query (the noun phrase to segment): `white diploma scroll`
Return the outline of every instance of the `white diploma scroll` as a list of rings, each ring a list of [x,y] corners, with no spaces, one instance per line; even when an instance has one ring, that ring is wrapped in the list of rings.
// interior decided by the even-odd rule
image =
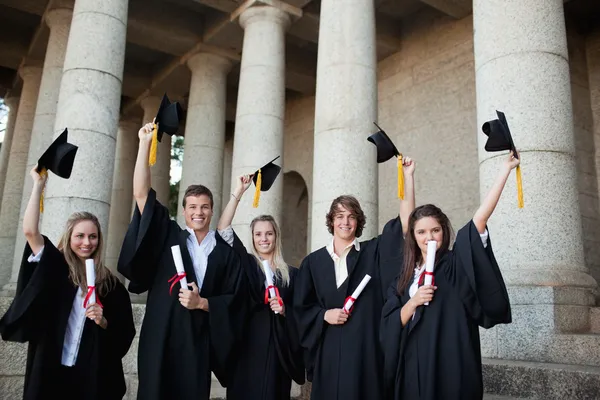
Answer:
[[[88,289],[88,293],[92,291],[88,299],[87,304],[84,305],[84,307],[88,304],[96,304],[95,281],[95,264],[94,259],[86,259],[86,278]],[[95,289],[89,289],[93,287]]]
[[[437,248],[437,241],[432,240],[427,242],[427,255],[426,259],[425,270],[424,285],[431,285],[433,281],[433,275],[435,263],[435,259]],[[423,304],[428,306],[429,301]]]
[[[269,264],[269,260],[263,260],[261,261],[264,273],[266,277],[266,287],[268,288],[269,292],[269,299],[277,297],[275,289],[273,282],[273,274]],[[277,310],[273,313],[278,314]]]
[[[181,278],[179,281],[182,288],[187,290],[191,290],[189,289],[187,280],[185,276],[185,271],[180,249],[179,245],[171,246],[171,250],[173,258],[177,273]]]
[[[346,299],[343,309],[346,313],[350,313],[350,311],[355,302],[358,298],[361,293],[364,289],[369,281],[370,281],[371,277],[370,275],[366,274],[365,276],[358,286],[354,291],[351,296]]]

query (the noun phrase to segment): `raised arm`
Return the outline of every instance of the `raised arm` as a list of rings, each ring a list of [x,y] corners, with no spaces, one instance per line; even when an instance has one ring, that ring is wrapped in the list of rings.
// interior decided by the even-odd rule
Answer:
[[[405,196],[404,200],[400,200],[400,210],[399,214],[402,225],[403,234],[406,235],[408,227],[409,216],[415,208],[415,186],[414,181],[415,161],[408,157],[403,158],[403,163],[404,185]]]
[[[133,194],[140,212],[143,211],[151,185],[151,176],[149,162],[148,163],[153,131],[153,123],[147,123],[138,131],[139,143],[138,153],[135,166],[133,184]]]
[[[47,180],[47,175],[41,176],[36,170],[36,166],[29,172],[33,180],[33,186],[30,198],[24,214],[23,223],[23,232],[34,254],[38,254],[44,245],[44,240],[39,230],[40,206],[40,199]]]
[[[217,230],[222,231],[230,226],[235,215],[236,210],[240,200],[243,194],[244,194],[251,184],[253,175],[242,175],[237,178],[237,184],[235,189],[233,193],[231,193],[230,199],[226,207],[223,211],[219,220]]]
[[[479,233],[484,233],[486,228],[487,223],[495,208],[498,202],[511,170],[520,164],[520,158],[515,158],[512,151],[507,157],[501,168],[495,181],[485,198],[473,217],[473,221]]]

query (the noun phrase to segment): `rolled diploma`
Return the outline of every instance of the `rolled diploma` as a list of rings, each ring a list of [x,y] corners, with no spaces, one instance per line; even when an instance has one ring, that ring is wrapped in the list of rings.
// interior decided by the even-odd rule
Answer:
[[[370,281],[371,277],[370,275],[366,274],[362,281],[351,295],[352,299],[348,299],[344,305],[343,310],[347,313],[349,313],[349,311],[352,307],[354,303],[355,300],[351,300],[354,299],[358,299],[359,296],[366,286],[369,281]]]
[[[425,272],[434,273],[435,258],[437,247],[437,242],[433,240],[432,241],[428,241],[427,246],[427,255],[426,259]],[[424,285],[432,285],[433,275],[426,274],[424,278]],[[423,304],[428,306],[429,301]]]
[[[272,272],[270,268],[269,261],[267,260],[262,260],[261,262],[266,278],[266,284],[268,288],[269,286],[269,298],[273,298],[276,297],[276,293],[274,287],[272,276]],[[273,313],[278,314],[277,310]]]
[[[174,262],[178,275],[183,273],[184,275],[185,271],[179,245],[176,245],[171,247],[172,254]],[[181,287],[187,290],[190,290],[186,277],[185,276],[181,278],[180,283]]]
[[[86,279],[88,288],[91,287],[95,287],[95,264],[94,259],[86,259]],[[96,303],[96,296],[95,289],[90,296],[89,301],[88,299],[88,304],[92,304]]]

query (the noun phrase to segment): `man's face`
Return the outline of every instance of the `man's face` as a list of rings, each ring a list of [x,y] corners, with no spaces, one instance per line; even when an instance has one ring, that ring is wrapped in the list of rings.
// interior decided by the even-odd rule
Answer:
[[[333,229],[334,237],[347,241],[351,241],[354,240],[357,226],[357,219],[355,215],[351,212],[341,205],[338,205],[336,213],[334,214],[333,225]]]
[[[184,208],[183,213],[187,227],[191,228],[195,231],[208,231],[213,213],[210,201],[210,198],[206,195],[201,195],[199,196],[188,196],[186,199],[186,204]]]

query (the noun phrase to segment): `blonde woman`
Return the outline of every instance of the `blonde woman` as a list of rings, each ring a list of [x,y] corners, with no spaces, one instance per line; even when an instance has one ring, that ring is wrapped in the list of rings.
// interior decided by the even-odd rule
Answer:
[[[292,379],[300,384],[304,383],[304,369],[302,361],[302,353],[300,349],[290,303],[293,296],[293,285],[297,269],[288,265],[283,259],[280,229],[272,216],[262,215],[255,218],[251,223],[252,247],[249,253],[231,228],[231,223],[235,214],[239,201],[252,182],[252,175],[239,176],[236,188],[219,221],[218,228],[220,234],[240,255],[248,284],[248,298],[246,302],[249,314],[237,357],[237,362],[227,389],[227,399],[289,400]],[[266,288],[266,277],[263,267],[263,262],[267,262],[270,269],[265,270],[271,275],[278,296],[270,297]]]
[[[67,221],[65,232],[56,247],[49,239],[41,234],[38,227],[40,197],[46,181],[46,176],[40,176],[34,167],[30,173],[34,182],[31,196],[23,220],[23,230],[27,241],[20,269],[16,295],[9,309],[0,321],[0,332],[5,341],[28,342],[28,354],[23,398],[29,400],[57,397],[63,399],[122,399],[126,390],[122,365],[122,359],[130,348],[135,332],[129,295],[125,288],[103,263],[103,238],[98,219],[92,214],[85,212],[74,213]],[[85,261],[93,258],[95,265],[95,289],[96,303],[90,300]]]

